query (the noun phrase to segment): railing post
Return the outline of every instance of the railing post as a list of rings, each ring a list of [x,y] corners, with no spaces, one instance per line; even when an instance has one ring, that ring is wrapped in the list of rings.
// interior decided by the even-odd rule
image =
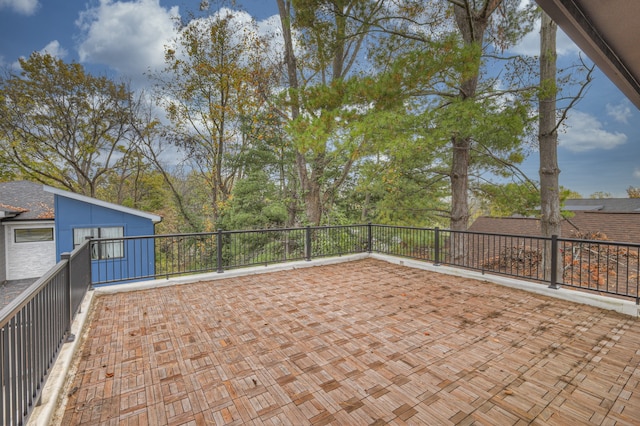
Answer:
[[[92,251],[92,244],[90,240],[87,244],[86,248],[87,252],[87,259],[88,263],[87,267],[88,275],[88,289],[93,289],[93,272]],[[93,237],[88,237],[87,239],[91,240],[92,238]]]
[[[219,273],[223,273],[224,271],[222,263],[223,263],[222,254],[222,230],[218,229],[216,236],[217,236],[216,240],[217,252],[217,272]]]
[[[550,283],[549,288],[558,289],[559,287],[557,283],[557,277],[558,255],[558,246],[557,235],[551,235],[551,264],[550,279]]]
[[[73,316],[73,304],[71,299],[72,295],[71,282],[71,254],[67,252],[60,254],[61,261],[65,261],[65,302],[67,305],[65,311],[65,326],[66,330],[65,332],[66,336],[65,340],[68,342],[71,342],[75,340],[75,336],[71,332],[71,323]]]
[[[367,234],[367,239],[368,253],[372,253],[372,224],[373,223],[369,222],[367,228],[368,236]]]
[[[439,267],[440,263],[440,232],[439,227],[435,227],[435,231],[434,254],[434,265]]]
[[[311,261],[312,252],[311,243],[312,240],[311,235],[311,228],[310,226],[306,226],[305,241],[305,255],[306,261]]]
[[[93,249],[91,240],[94,238],[91,236],[86,236],[84,241],[88,241],[86,249],[88,252],[88,262],[89,284],[92,289],[93,287],[93,267],[94,265],[92,261],[93,259],[92,252],[93,254]],[[100,269],[98,265],[96,273],[97,279],[100,282]],[[99,262],[96,264],[99,265]]]

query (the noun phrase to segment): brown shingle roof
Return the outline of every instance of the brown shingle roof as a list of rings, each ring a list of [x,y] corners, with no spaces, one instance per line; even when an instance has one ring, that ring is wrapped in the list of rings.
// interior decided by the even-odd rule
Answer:
[[[640,243],[640,213],[613,213],[586,211],[574,212],[574,217],[562,221],[562,237],[569,238],[576,237],[578,233],[599,232],[605,234],[609,241]],[[539,219],[514,217],[499,218],[493,217],[479,217],[468,230],[476,232],[536,236],[541,235]]]
[[[27,181],[0,182],[0,208],[8,208],[4,211],[10,211],[16,213],[20,213],[14,218],[8,220],[39,220],[54,219],[54,197],[52,193],[44,191],[43,185]]]

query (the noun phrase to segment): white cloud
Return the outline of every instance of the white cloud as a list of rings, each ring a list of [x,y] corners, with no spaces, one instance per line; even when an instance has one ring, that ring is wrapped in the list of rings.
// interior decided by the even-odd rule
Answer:
[[[53,40],[38,52],[44,54],[48,54],[55,58],[62,59],[68,54],[67,50],[63,48],[57,40]],[[19,60],[17,60],[10,65],[11,69],[16,72],[21,72],[22,68]],[[3,65],[2,59],[0,56],[0,65]],[[25,59],[25,57],[23,56],[20,58]]]
[[[509,49],[513,53],[530,56],[540,56],[540,20],[537,20],[534,30],[524,36],[519,44]],[[580,50],[570,38],[558,27],[556,44],[557,56],[561,56],[578,53]]]
[[[39,6],[38,0],[0,0],[0,9],[8,8],[19,14],[26,15],[32,15],[35,13]]]
[[[608,115],[618,122],[626,124],[628,123],[628,119],[631,117],[632,113],[630,108],[627,104],[623,104],[615,105],[607,104],[606,109],[607,115]]]
[[[167,9],[159,5],[159,0],[138,0],[131,2],[100,0],[99,5],[82,13],[76,23],[80,28],[83,34],[79,50],[80,61],[104,64],[132,78],[139,77],[150,68],[154,69],[164,64],[164,47],[175,35],[174,18],[180,15],[178,6]]]
[[[640,179],[640,168],[635,168],[633,173],[633,177],[636,178]]]
[[[282,30],[280,18],[278,15],[274,15],[257,23],[257,32],[261,37],[265,37],[268,41],[268,56],[275,59],[279,57],[284,50],[284,41],[282,35]],[[292,33],[294,44],[296,44],[297,36],[295,29],[292,29]],[[294,46],[295,50],[298,51],[298,46]]]
[[[568,117],[566,124],[566,133],[559,135],[560,145],[564,148],[574,152],[584,152],[597,149],[612,149],[627,142],[627,137],[624,133],[616,132],[610,132],[602,128],[602,123],[595,117],[587,113],[574,110]]]
[[[60,59],[65,57],[68,52],[60,44],[57,40],[54,40],[49,43],[42,49],[41,48],[40,53],[44,54],[46,53],[52,56]]]

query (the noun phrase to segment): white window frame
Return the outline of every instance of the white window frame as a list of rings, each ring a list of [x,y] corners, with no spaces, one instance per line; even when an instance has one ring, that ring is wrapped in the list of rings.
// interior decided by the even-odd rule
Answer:
[[[81,244],[87,237],[96,238],[120,238],[124,237],[124,226],[104,226],[102,227],[81,227],[73,229],[74,248]],[[120,241],[103,241],[96,244],[92,244],[92,251],[91,256],[92,260],[96,260],[119,259],[124,258],[124,243],[121,239]]]
[[[54,241],[54,229],[51,227],[40,227],[36,228],[14,228],[14,243],[18,244],[29,243],[34,243],[47,242]],[[46,237],[46,239],[41,238],[33,239],[29,239],[29,235],[23,236],[19,238],[18,234],[21,233],[31,234],[35,231],[48,231],[51,237]]]

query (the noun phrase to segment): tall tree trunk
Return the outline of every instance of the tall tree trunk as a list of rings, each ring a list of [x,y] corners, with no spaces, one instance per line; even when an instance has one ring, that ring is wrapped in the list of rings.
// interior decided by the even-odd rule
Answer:
[[[451,137],[452,149],[452,162],[450,175],[451,185],[451,204],[450,229],[456,231],[467,231],[469,218],[468,195],[468,180],[470,160],[471,139],[467,137],[463,138],[455,135]],[[487,0],[487,4],[481,8],[477,15],[470,5],[464,6],[456,4],[454,8],[454,14],[456,25],[462,36],[464,43],[468,45],[475,44],[482,44],[489,17],[501,1]],[[458,96],[462,100],[473,99],[476,95],[480,66],[480,56],[477,57],[477,71],[475,75],[462,82]]]
[[[541,203],[541,233],[543,237],[561,236],[561,222],[559,188],[559,170],[557,156],[556,85],[556,38],[557,26],[546,13],[542,12],[540,39],[540,86],[539,109],[539,132],[538,137],[539,145],[540,167],[539,171]],[[550,244],[546,244],[544,260],[544,279],[550,279],[551,273],[551,251]],[[557,276],[558,280],[562,281],[562,263],[559,257]]]
[[[296,59],[293,47],[291,29],[291,0],[277,0],[278,8],[282,27],[285,53],[285,62],[287,69],[288,84],[291,106],[291,120],[295,120],[300,115],[300,105],[297,92],[299,88]],[[301,189],[305,203],[305,211],[308,219],[313,225],[318,225],[321,220],[321,203],[320,194],[321,189],[314,178],[313,173],[310,179],[307,169],[307,162],[303,153],[296,149],[296,156],[295,160]]]
[[[450,175],[451,185],[451,194],[452,198],[450,220],[450,229],[456,231],[467,231],[469,218],[468,197],[468,173],[470,157],[470,142],[469,138],[461,138],[454,136],[452,139],[452,145],[453,149],[451,171]]]

